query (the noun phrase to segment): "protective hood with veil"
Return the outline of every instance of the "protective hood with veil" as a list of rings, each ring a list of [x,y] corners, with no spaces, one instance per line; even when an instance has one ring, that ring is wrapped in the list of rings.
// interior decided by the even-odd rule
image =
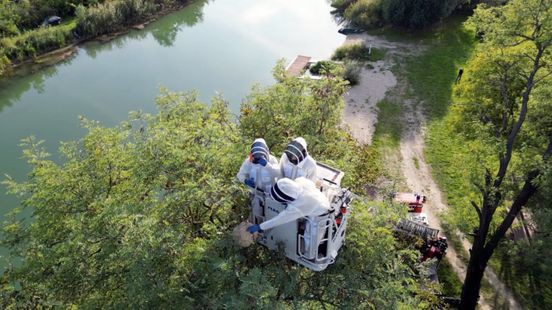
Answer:
[[[251,180],[256,188],[266,192],[268,192],[272,186],[280,176],[280,171],[277,160],[274,156],[270,155],[268,147],[264,139],[260,138],[254,140],[249,155],[245,158],[236,177],[243,183],[247,180]],[[266,162],[265,167],[260,163],[263,158]]]
[[[294,221],[302,217],[317,216],[327,213],[330,209],[330,204],[328,198],[318,190],[313,182],[303,177],[293,180],[286,178],[280,179],[271,189],[270,194],[272,198],[281,203],[286,203],[287,207],[279,214],[273,218],[260,224],[261,230],[267,230],[280,225]]]
[[[280,168],[282,176],[286,178],[295,179],[301,177],[305,177],[314,182],[318,181],[316,171],[317,167],[316,162],[308,153],[307,148],[307,144],[304,138],[298,137],[288,144],[280,160]]]

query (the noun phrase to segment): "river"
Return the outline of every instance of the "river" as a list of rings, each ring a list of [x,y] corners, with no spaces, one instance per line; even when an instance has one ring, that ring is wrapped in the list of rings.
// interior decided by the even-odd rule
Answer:
[[[346,38],[337,33],[338,26],[330,13],[331,9],[327,0],[216,0],[212,1],[197,1],[148,25],[142,30],[134,30],[107,43],[90,42],[80,46],[75,55],[58,64],[0,82],[0,180],[5,173],[21,181],[29,170],[21,155],[20,140],[31,135],[45,141],[45,146],[54,160],[58,161],[57,152],[60,142],[81,138],[85,132],[79,125],[79,115],[96,120],[107,126],[113,126],[126,118],[129,111],[141,109],[147,112],[155,112],[154,101],[161,85],[175,91],[197,90],[201,100],[208,102],[218,91],[228,101],[233,112],[238,113],[241,101],[255,83],[266,85],[273,83],[271,70],[279,59],[285,58],[289,61],[299,54],[326,59]],[[15,197],[6,195],[4,186],[0,184],[0,218],[19,203]]]

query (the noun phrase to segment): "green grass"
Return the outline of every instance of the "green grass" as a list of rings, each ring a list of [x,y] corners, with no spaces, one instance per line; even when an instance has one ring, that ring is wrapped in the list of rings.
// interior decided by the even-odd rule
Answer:
[[[439,281],[442,287],[442,293],[444,296],[455,297],[459,297],[461,293],[462,283],[446,259],[442,259],[439,265],[438,271],[438,275]]]
[[[429,41],[430,45],[429,49],[418,56],[408,58],[405,67],[407,77],[414,93],[417,97],[423,100],[425,109],[430,120],[443,118],[446,114],[451,101],[452,88],[459,68],[461,68],[471,54],[473,50],[475,42],[475,38],[473,33],[464,29],[462,25],[464,18],[455,17],[438,27],[432,32],[424,36]]]
[[[361,43],[355,43],[341,46],[337,48],[332,56],[332,60],[343,61],[351,60],[365,62],[373,62],[381,60],[385,58],[386,51],[382,49],[372,48],[367,47]]]
[[[402,104],[387,97],[377,103],[378,110],[378,121],[375,127],[375,140],[379,141],[388,146],[397,147],[399,144],[403,128],[401,119],[402,111]]]
[[[414,156],[413,161],[415,168],[419,170],[420,168],[419,161],[417,157],[415,157]]]
[[[452,100],[453,86],[459,68],[463,67],[473,51],[475,44],[474,34],[463,27],[464,17],[457,16],[449,19],[443,23],[428,30],[417,33],[404,40],[411,40],[413,36],[427,47],[419,54],[414,54],[406,59],[403,65],[399,69],[399,73],[406,75],[410,89],[406,97],[417,98],[420,103],[417,108],[423,109],[428,119],[428,132],[426,142],[425,156],[432,169],[432,173],[441,189],[445,193],[450,212],[446,217],[446,221],[450,223],[452,228],[458,228],[465,233],[471,232],[476,221],[475,214],[470,206],[470,200],[476,198],[471,181],[472,177],[472,169],[468,168],[478,165],[466,146],[466,142],[458,135],[447,116]],[[387,29],[385,35],[397,40],[397,34],[392,30]]]

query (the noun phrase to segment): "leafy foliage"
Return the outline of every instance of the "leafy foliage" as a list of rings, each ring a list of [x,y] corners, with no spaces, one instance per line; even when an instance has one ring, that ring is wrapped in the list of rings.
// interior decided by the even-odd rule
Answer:
[[[72,25],[63,26],[40,28],[36,30],[26,32],[16,37],[0,39],[0,55],[3,55],[7,59],[18,60],[20,61],[30,57],[34,57],[42,52],[63,47],[73,41]]]
[[[397,26],[408,27],[406,28],[417,29],[423,28],[449,16],[458,5],[465,1],[459,0],[387,0],[384,6],[384,15],[387,22]]]
[[[0,278],[2,307],[40,307],[173,308],[177,307],[204,308],[297,307],[425,308],[435,304],[432,287],[417,277],[417,252],[409,248],[400,249],[388,226],[400,216],[392,206],[382,205],[370,211],[365,204],[357,203],[350,224],[348,240],[336,263],[324,272],[315,273],[288,261],[282,255],[256,245],[246,249],[235,249],[228,233],[248,211],[246,189],[232,181],[252,137],[264,136],[277,153],[292,136],[304,135],[310,143],[309,148],[313,154],[350,171],[355,162],[367,163],[339,126],[345,82],[336,76],[317,82],[283,76],[283,67],[279,66],[274,70],[279,83],[265,89],[255,88],[243,106],[239,125],[233,121],[224,101],[216,97],[209,107],[197,101],[196,95],[163,92],[157,101],[159,112],[155,115],[133,112],[128,120],[113,128],[106,128],[93,121],[82,120],[89,133],[79,141],[64,143],[60,149],[66,160],[60,165],[53,163],[35,138],[24,140],[24,154],[32,169],[26,182],[4,181],[12,193],[21,196],[23,209],[16,209],[3,229],[2,244],[11,248],[12,262],[21,258],[20,264],[12,264]],[[24,221],[24,213],[32,213],[32,221]],[[368,166],[357,174],[369,173]],[[419,291],[423,283],[426,291]]]
[[[19,30],[17,25],[19,18],[15,11],[16,7],[14,2],[9,0],[0,0],[0,37],[8,36],[18,34]]]
[[[345,19],[349,21],[353,25],[358,27],[367,28],[375,28],[380,27],[386,24],[386,21],[383,9],[384,7],[385,0],[355,0],[350,3],[345,9],[343,15]]]
[[[342,70],[342,65],[338,63],[331,61],[326,60],[322,60],[317,62],[309,68],[309,70],[312,74],[316,75],[320,75],[325,74],[325,75],[332,74],[338,71],[338,72]]]
[[[363,64],[360,63],[356,61],[349,61],[345,63],[344,68],[343,78],[348,81],[351,86],[357,85],[360,81],[360,76]]]
[[[12,63],[35,57],[40,54],[63,47],[79,40],[113,32],[144,20],[165,9],[180,6],[188,1],[182,0],[117,0],[113,1],[93,0],[80,0],[71,2],[55,0],[44,0],[34,1],[24,0],[18,1],[0,0],[0,76],[10,71]],[[59,26],[39,27],[44,19],[53,15],[59,15],[69,20]]]
[[[338,0],[334,0],[331,5],[344,11],[343,15],[350,23],[356,26],[364,28],[374,28],[383,26],[389,24],[415,29],[423,28],[432,24],[450,15],[456,7],[465,2],[461,0],[354,0],[348,1]]]
[[[127,25],[135,23],[140,20],[156,11],[156,6],[152,2],[144,0],[119,0],[107,2],[103,4],[86,8],[83,6],[79,6],[76,11],[76,15],[78,22],[76,30],[81,36],[95,36],[112,32],[116,29],[119,29]]]
[[[338,47],[334,52],[331,59],[342,61],[346,60],[363,61],[376,61],[381,60],[385,57],[385,52],[381,50],[373,48],[371,50],[362,43],[356,43],[352,44],[348,44]]]
[[[549,105],[537,95],[550,87],[550,67],[548,63],[550,55],[551,35],[549,29],[552,1],[510,1],[506,6],[492,8],[481,5],[470,20],[470,24],[482,37],[482,42],[469,62],[462,80],[456,88],[456,104],[452,110],[451,121],[456,124],[455,131],[467,138],[470,156],[477,159],[470,165],[477,194],[468,200],[464,212],[471,206],[476,212],[469,217],[476,226],[473,246],[471,251],[467,274],[462,293],[462,307],[471,308],[475,306],[483,273],[490,259],[523,206],[531,202],[531,198],[539,191],[538,177],[548,170],[552,139],[552,132],[548,126],[550,116],[540,107]]]

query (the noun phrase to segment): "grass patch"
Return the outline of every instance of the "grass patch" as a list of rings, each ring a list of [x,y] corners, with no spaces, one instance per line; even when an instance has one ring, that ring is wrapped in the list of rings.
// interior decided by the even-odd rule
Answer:
[[[367,47],[361,43],[357,43],[353,44],[349,44],[338,47],[334,52],[332,56],[332,60],[343,61],[350,60],[366,62],[372,61],[378,61],[384,59],[385,55],[385,50]]]
[[[442,259],[439,265],[438,271],[438,275],[439,281],[442,287],[442,293],[444,296],[459,297],[461,293],[462,286],[462,282],[454,271],[452,267],[446,259]]]
[[[464,18],[454,18],[449,21],[436,28],[428,37],[430,41],[430,46],[425,52],[418,56],[408,58],[406,64],[406,74],[413,91],[418,98],[423,99],[425,109],[430,120],[435,119],[439,119],[445,116],[451,101],[452,88],[459,68],[464,64],[473,51],[475,44],[475,39],[474,34],[466,30],[462,25]]]
[[[452,231],[457,228],[466,233],[471,232],[476,221],[476,214],[472,211],[469,200],[476,199],[471,180],[473,173],[469,167],[476,167],[477,165],[463,138],[456,134],[450,121],[446,117],[452,101],[452,90],[458,70],[465,64],[475,47],[475,39],[474,34],[463,27],[464,17],[454,17],[429,30],[417,33],[415,37],[427,47],[422,53],[407,57],[400,69],[401,73],[405,75],[411,88],[407,96],[420,99],[421,106],[425,111],[428,118],[428,132],[426,143],[425,156],[432,169],[432,173],[445,195],[450,208],[445,220],[451,225]],[[394,30],[387,29],[385,34],[396,38]]]
[[[379,140],[383,144],[388,146],[397,147],[399,144],[403,128],[401,120],[402,108],[401,103],[386,97],[377,104],[378,110],[378,121],[375,127],[375,140]]]

